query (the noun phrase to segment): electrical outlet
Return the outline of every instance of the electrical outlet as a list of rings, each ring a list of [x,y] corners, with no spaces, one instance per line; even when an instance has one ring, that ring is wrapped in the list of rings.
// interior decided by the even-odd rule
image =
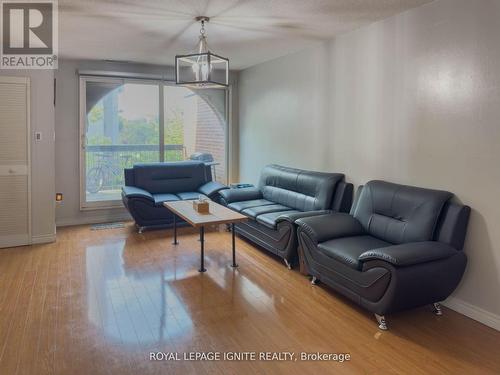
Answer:
[[[35,132],[35,141],[41,141],[42,139],[42,133],[40,132]]]

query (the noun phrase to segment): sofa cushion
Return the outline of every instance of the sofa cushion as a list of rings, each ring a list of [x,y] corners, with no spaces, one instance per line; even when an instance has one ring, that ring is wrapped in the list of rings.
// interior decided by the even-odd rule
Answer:
[[[397,244],[409,242],[429,241],[433,239],[435,228],[444,205],[453,195],[448,192],[395,184],[382,181],[370,181],[363,188],[353,211],[353,216],[360,221],[366,232],[380,239]]]
[[[361,267],[361,263],[358,259],[360,255],[369,250],[386,247],[391,245],[390,243],[383,241],[371,236],[355,236],[353,237],[347,237],[339,238],[320,243],[318,246],[319,250],[324,254],[354,269],[358,269]]]
[[[241,213],[248,216],[252,218],[256,218],[258,215],[275,212],[291,210],[292,209],[288,207],[283,205],[278,204],[274,204],[272,205],[268,205],[249,208],[246,209],[241,211]]]
[[[344,175],[336,173],[326,173],[296,169],[277,165],[268,165],[262,171],[259,183],[259,187],[265,199],[302,211],[322,210],[327,209],[331,206],[333,193],[334,193],[337,183],[343,180]]]
[[[138,164],[134,165],[134,181],[136,186],[145,190],[153,194],[158,193],[172,193],[196,191],[199,187],[209,181],[210,177],[207,173],[207,168],[204,163],[189,161],[184,162],[159,163],[143,164]]]
[[[163,202],[176,201],[180,200],[181,199],[177,196],[173,194],[153,194],[155,205],[162,205]]]
[[[179,192],[175,194],[181,199],[179,200],[195,200],[199,198],[199,197],[207,199],[207,196],[198,192]]]
[[[240,212],[245,209],[253,207],[268,205],[272,205],[276,203],[263,199],[257,199],[255,200],[251,200],[238,202],[234,202],[228,205],[228,207],[238,212]]]
[[[259,215],[256,218],[257,222],[269,228],[274,229],[276,228],[277,222],[276,224],[276,219],[280,216],[284,214],[302,213],[300,211],[294,210],[287,210],[285,211],[280,211],[267,213]]]

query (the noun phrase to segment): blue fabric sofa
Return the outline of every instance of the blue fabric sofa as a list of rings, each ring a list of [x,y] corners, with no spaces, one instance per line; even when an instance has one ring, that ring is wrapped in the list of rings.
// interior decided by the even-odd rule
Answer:
[[[200,195],[216,201],[219,200],[219,191],[228,187],[218,182],[212,181],[211,168],[204,163],[197,161],[179,162],[137,164],[132,168],[124,170],[125,174],[125,185],[122,189],[122,199],[125,206],[133,218],[140,233],[147,228],[169,227],[173,225],[173,214],[162,205],[167,201],[190,200],[197,199]]]

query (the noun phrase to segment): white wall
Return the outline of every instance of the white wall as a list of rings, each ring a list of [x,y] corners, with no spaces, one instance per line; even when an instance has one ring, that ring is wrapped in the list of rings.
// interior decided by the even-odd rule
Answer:
[[[124,208],[105,209],[86,211],[80,211],[79,184],[79,81],[77,71],[82,70],[104,71],[162,75],[169,79],[175,79],[173,67],[141,64],[135,64],[98,61],[89,61],[62,59],[59,62],[59,68],[56,74],[57,86],[55,115],[56,121],[56,140],[55,144],[56,152],[56,191],[64,194],[64,200],[56,205],[56,222],[58,226],[113,221],[131,219]],[[231,74],[229,79],[234,80],[235,74]]]
[[[449,190],[473,209],[465,249],[470,261],[463,281],[448,303],[451,307],[500,330],[500,232],[497,228],[500,217],[500,205],[496,198],[500,183],[500,125],[500,46],[498,40],[500,33],[500,2],[491,0],[440,0],[339,37],[310,50],[253,67],[240,73],[240,176],[243,181],[255,182],[262,165],[273,162],[312,169],[345,172],[348,179],[358,185],[375,178],[419,186]]]
[[[30,118],[31,124],[31,168],[32,180],[31,184],[32,214],[32,243],[38,243],[55,241],[55,223],[54,204],[55,200],[54,179],[54,120],[53,87],[54,70],[0,70],[0,75],[30,77],[31,93],[30,104],[31,114]],[[33,136],[37,132],[42,132],[42,139],[36,143]]]
[[[327,92],[325,63],[327,59],[327,44],[320,48],[309,49],[303,52],[261,64],[240,72],[239,83],[239,175],[242,182],[256,183],[263,165],[275,163],[307,168],[325,169],[328,150],[328,140],[325,136],[328,126],[327,122],[329,103],[324,99]]]

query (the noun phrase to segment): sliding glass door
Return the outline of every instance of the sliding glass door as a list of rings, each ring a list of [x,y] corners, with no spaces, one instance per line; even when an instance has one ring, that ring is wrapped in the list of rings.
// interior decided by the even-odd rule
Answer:
[[[215,178],[224,183],[227,179],[227,145],[226,90],[201,90],[195,91],[183,87],[168,85],[161,81],[149,80],[118,79],[109,77],[80,77],[80,125],[81,147],[80,167],[81,183],[81,209],[121,206],[121,188],[124,183],[124,169],[138,163],[186,160],[194,154],[199,154],[210,163]]]
[[[181,143],[183,147],[184,159],[196,154],[206,154],[199,157],[208,158],[207,162],[212,166],[212,174],[214,179],[223,183],[227,183],[227,136],[228,132],[226,118],[226,91],[218,89],[194,90],[178,86],[164,85],[165,149],[165,161],[179,160],[175,149]]]

